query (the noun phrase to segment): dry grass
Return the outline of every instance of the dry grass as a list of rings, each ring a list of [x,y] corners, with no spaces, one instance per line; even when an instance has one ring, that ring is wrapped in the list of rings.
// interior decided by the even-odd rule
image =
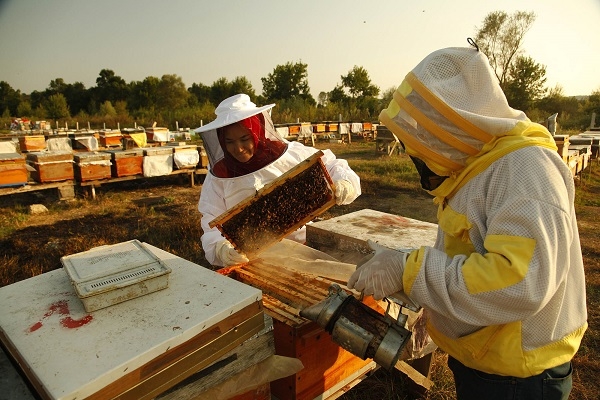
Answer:
[[[176,177],[171,177],[103,185],[96,190],[98,196],[94,201],[84,194],[79,194],[76,200],[63,203],[56,201],[52,192],[30,193],[24,196],[0,196],[0,287],[61,267],[59,257],[80,252],[101,245],[137,239],[148,243],[208,268],[200,243],[200,214],[195,210],[201,186],[191,188]],[[322,144],[316,147],[331,148],[341,158],[346,158],[361,177],[364,194],[351,205],[331,208],[323,217],[330,217],[367,208],[431,222],[435,222],[436,209],[430,197],[420,190],[416,173],[405,155],[389,157],[374,153],[373,144],[356,143],[351,146]],[[576,205],[586,272],[589,321],[589,328],[574,362],[575,370],[572,399],[600,399],[600,386],[595,382],[600,373],[600,212],[600,166],[596,160],[578,184]],[[399,373],[379,370],[342,397],[347,400],[388,399],[409,399],[415,397],[406,390],[407,384]],[[455,399],[452,377],[446,365],[446,354],[436,350],[432,365],[432,379],[436,385],[423,397],[430,400]],[[49,212],[41,215],[28,214],[28,204],[43,203],[49,208]],[[145,206],[134,200],[156,198]]]

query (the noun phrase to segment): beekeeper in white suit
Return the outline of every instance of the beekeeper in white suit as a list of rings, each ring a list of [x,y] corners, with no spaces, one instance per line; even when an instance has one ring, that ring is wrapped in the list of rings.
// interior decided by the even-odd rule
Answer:
[[[203,229],[202,244],[206,259],[214,266],[227,266],[247,262],[246,256],[237,252],[216,227],[210,229],[209,222],[243,200],[253,195],[260,189],[302,162],[319,150],[296,142],[288,142],[277,133],[273,125],[269,111],[275,104],[257,107],[246,94],[238,94],[222,101],[215,111],[216,119],[208,124],[196,129],[195,132],[200,133],[209,159],[209,171],[202,186],[198,209],[202,215],[201,224]],[[336,202],[339,205],[349,204],[361,194],[360,181],[358,176],[349,166],[346,160],[339,159],[329,150],[323,150],[322,160],[334,182]],[[306,237],[304,226],[286,237],[304,244]]]
[[[409,253],[380,249],[351,276],[348,287],[382,298],[400,290],[428,310],[428,334],[440,348],[449,354],[448,364],[454,375],[458,399],[567,399],[573,382],[571,360],[578,349],[587,326],[585,278],[574,205],[575,190],[572,173],[559,155],[554,140],[546,128],[529,120],[524,113],[510,108],[486,56],[472,42],[474,48],[449,48],[435,51],[418,64],[395,91],[393,99],[380,115],[380,121],[397,135],[420,174],[422,187],[434,196],[438,206],[438,236],[434,247],[422,247]]]

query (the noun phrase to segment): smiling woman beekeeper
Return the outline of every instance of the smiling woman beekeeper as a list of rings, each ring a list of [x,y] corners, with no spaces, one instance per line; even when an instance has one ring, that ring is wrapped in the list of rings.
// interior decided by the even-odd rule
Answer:
[[[202,244],[206,259],[214,266],[227,266],[249,261],[246,257],[235,250],[229,241],[224,238],[216,227],[211,229],[208,224],[215,218],[288,171],[319,150],[296,142],[288,142],[277,133],[272,122],[269,111],[275,104],[257,107],[246,94],[238,94],[222,101],[215,111],[216,119],[208,124],[196,129],[195,132],[200,133],[209,159],[209,171],[202,186],[198,209],[202,215],[201,224],[203,229]],[[349,204],[361,194],[360,180],[357,174],[350,169],[346,160],[339,159],[329,150],[323,150],[322,160],[334,183],[336,201],[338,205]],[[301,243],[306,242],[305,226],[286,237]]]
[[[568,397],[571,387],[571,360],[578,349],[587,324],[584,270],[574,207],[574,185],[572,173],[559,155],[553,138],[543,126],[531,122],[523,112],[510,108],[486,56],[476,48],[447,48],[431,53],[409,73],[396,91],[387,109],[381,112],[380,121],[396,134],[417,167],[423,188],[433,195],[438,205],[438,235],[435,247],[423,247],[408,254],[392,250],[377,250],[373,258],[357,269],[347,285],[379,299],[401,290],[429,311],[428,332],[436,344],[449,355],[448,365],[454,374],[458,399],[560,399]]]

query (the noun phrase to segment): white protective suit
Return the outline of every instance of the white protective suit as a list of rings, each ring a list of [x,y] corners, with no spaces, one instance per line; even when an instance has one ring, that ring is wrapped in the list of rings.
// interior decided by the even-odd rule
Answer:
[[[396,91],[390,104],[380,115],[380,119],[403,143],[408,154],[423,161],[438,176],[447,177],[440,186],[429,191],[438,205],[439,232],[435,247],[423,247],[412,252],[406,260],[400,284],[406,294],[429,311],[428,332],[439,347],[466,366],[486,373],[526,378],[570,361],[578,349],[587,325],[585,278],[574,205],[575,190],[572,173],[557,152],[553,138],[543,126],[533,123],[520,111],[510,108],[485,55],[472,48],[451,48],[436,51],[424,59],[405,79]]]
[[[243,200],[255,194],[260,189],[288,171],[319,150],[304,145],[298,142],[289,142],[286,151],[275,161],[254,173],[234,178],[219,178],[210,173],[206,176],[202,189],[198,206],[198,210],[202,215],[201,222],[204,233],[202,237],[202,245],[205,252],[205,257],[212,265],[223,266],[222,262],[215,256],[215,245],[224,239],[217,227],[210,229],[209,222]],[[356,173],[350,169],[346,160],[336,158],[330,150],[323,150],[322,159],[333,181],[346,180],[353,184],[355,192],[354,200],[361,193],[360,186],[360,180]],[[303,243],[305,239],[305,227],[301,227],[287,238]]]

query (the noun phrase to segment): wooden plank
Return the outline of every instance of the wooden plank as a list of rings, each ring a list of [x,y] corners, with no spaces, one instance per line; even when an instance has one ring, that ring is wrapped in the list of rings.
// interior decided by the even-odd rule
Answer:
[[[426,389],[430,389],[433,385],[433,382],[414,368],[406,362],[401,360],[396,363],[395,368],[407,375],[412,381]]]
[[[244,371],[248,368],[262,361],[275,354],[272,319],[265,314],[265,328],[257,334],[236,347],[232,350],[224,355],[212,364],[192,375],[167,391],[158,396],[157,399],[163,400],[180,399],[189,399],[194,398],[209,389],[231,378]]]

